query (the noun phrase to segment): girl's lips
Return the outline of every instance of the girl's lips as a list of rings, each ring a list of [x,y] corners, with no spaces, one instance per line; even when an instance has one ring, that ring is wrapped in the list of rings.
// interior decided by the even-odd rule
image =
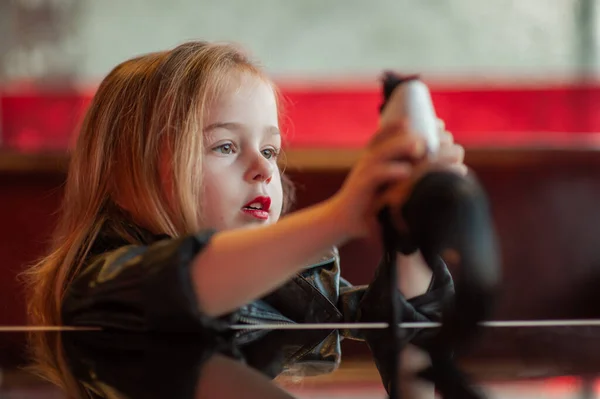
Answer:
[[[244,209],[252,208],[253,209],[259,209],[268,212],[270,209],[271,204],[271,200],[270,197],[266,196],[258,196],[252,200],[247,203],[243,208]]]
[[[259,196],[250,201],[242,208],[242,212],[255,218],[261,220],[267,220],[269,217],[269,212],[271,204],[271,199],[267,196]]]
[[[266,211],[258,209],[242,208],[242,212],[255,218],[261,220],[268,220],[270,214]]]

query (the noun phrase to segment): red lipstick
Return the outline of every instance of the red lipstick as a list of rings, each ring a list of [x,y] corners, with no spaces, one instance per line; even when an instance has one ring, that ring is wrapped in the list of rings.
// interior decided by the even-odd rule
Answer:
[[[242,207],[242,211],[247,214],[257,219],[262,220],[267,220],[269,216],[269,212],[271,204],[271,200],[270,197],[264,196],[260,196],[255,198]]]

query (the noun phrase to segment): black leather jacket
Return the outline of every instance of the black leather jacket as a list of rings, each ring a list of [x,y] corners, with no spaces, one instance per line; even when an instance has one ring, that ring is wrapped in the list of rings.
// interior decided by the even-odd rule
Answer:
[[[84,268],[79,272],[66,292],[62,308],[63,325],[78,326],[97,326],[109,329],[139,332],[195,332],[199,334],[215,334],[230,337],[250,358],[255,351],[269,351],[262,343],[264,336],[273,332],[257,330],[230,330],[229,324],[298,323],[327,323],[373,321],[387,321],[390,309],[389,285],[380,265],[371,284],[367,286],[353,286],[340,276],[339,254],[335,248],[323,256],[320,262],[307,266],[289,281],[264,297],[246,305],[223,317],[213,318],[203,314],[202,307],[196,300],[189,274],[190,264],[208,242],[214,232],[210,231],[179,238],[155,236],[133,225],[129,233],[134,239],[125,240],[111,228],[103,229],[94,244]],[[345,338],[362,340],[367,338],[359,330],[317,330],[300,333],[296,342],[286,334],[286,341],[285,360],[280,368],[266,373],[273,377],[290,367],[303,367],[305,375],[327,372],[337,367],[340,359],[340,341]],[[453,281],[445,265],[440,261],[427,293],[409,300],[402,300],[402,321],[436,321],[440,319],[443,299],[453,295]],[[419,332],[413,330],[406,340],[416,340]],[[264,342],[274,342],[272,336]]]

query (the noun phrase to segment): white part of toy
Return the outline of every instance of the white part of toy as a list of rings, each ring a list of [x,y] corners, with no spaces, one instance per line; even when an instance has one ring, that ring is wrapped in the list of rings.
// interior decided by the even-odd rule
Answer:
[[[416,79],[412,79],[402,83],[397,86],[392,93],[389,100],[384,108],[380,118],[380,125],[382,128],[389,124],[399,122],[408,119],[409,126],[412,132],[420,135],[425,138],[429,152],[436,155],[440,145],[439,132],[439,123],[427,85],[420,80]]]

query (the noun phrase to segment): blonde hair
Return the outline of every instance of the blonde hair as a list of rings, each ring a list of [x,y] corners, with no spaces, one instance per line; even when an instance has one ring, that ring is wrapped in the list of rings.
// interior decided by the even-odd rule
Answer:
[[[200,228],[199,223],[202,174],[201,175],[203,117],[209,105],[226,85],[242,73],[248,73],[270,83],[264,72],[238,48],[229,44],[189,42],[168,51],[152,53],[126,61],[115,67],[100,84],[83,121],[71,159],[60,215],[49,254],[23,273],[26,285],[29,323],[33,325],[61,325],[60,307],[67,288],[79,271],[101,228],[107,223],[128,242],[137,243],[125,227],[134,221],[143,221],[143,226],[151,231],[175,237],[195,232]],[[40,369],[61,368],[55,355],[60,351],[60,342],[46,342],[43,335],[31,335],[32,355]],[[165,190],[160,171],[166,149],[171,160],[170,189]],[[286,189],[286,208],[291,200],[291,185],[284,178]],[[125,208],[129,214],[115,212]]]

